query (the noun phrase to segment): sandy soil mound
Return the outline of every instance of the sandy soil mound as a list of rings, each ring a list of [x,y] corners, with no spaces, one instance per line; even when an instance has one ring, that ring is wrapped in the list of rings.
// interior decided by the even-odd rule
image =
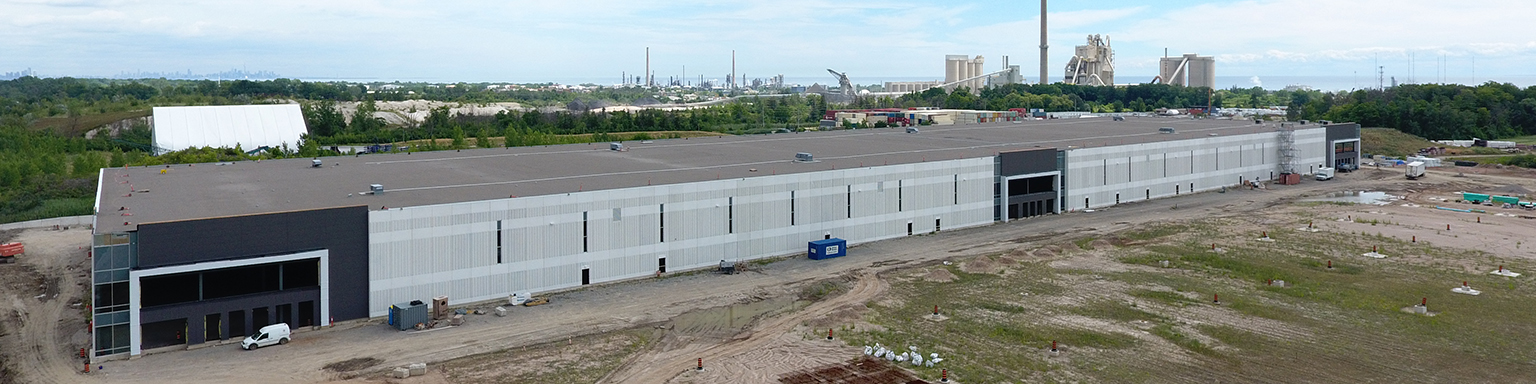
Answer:
[[[990,258],[989,257],[981,256],[961,264],[960,268],[963,272],[975,274],[980,273],[997,273],[1001,266]]]
[[[1033,251],[1033,256],[1037,258],[1052,258],[1057,256],[1057,253],[1053,251],[1049,247],[1038,249]]]
[[[1110,241],[1103,239],[1096,239],[1090,243],[1091,247],[1096,250],[1102,250],[1113,249],[1114,245]]]
[[[932,282],[949,282],[954,280],[958,277],[952,273],[948,269],[942,268],[935,268],[931,271],[922,277],[924,280]]]

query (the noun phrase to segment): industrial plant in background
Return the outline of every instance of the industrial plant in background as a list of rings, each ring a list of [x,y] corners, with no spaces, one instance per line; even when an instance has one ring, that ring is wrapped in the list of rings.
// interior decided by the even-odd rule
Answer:
[[[945,60],[945,82],[951,90],[961,87],[965,87],[975,90],[982,88],[983,81],[977,77],[984,72],[985,58],[979,55],[973,59],[965,55],[946,55]]]
[[[1194,54],[1185,54],[1180,57],[1163,57],[1160,62],[1160,75],[1152,82],[1161,84],[1180,85],[1191,87],[1198,87],[1215,88],[1215,62],[1213,57]]]
[[[1074,55],[1067,65],[1064,82],[1070,84],[1095,86],[1114,85],[1114,54],[1109,42],[1108,36],[1091,35],[1087,36],[1087,45],[1077,46]]]

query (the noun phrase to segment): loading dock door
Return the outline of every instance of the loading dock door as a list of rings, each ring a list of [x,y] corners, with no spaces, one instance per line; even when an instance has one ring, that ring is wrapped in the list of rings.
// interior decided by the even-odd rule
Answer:
[[[299,304],[298,313],[299,318],[295,321],[302,326],[316,326],[315,311],[316,305],[314,301],[306,301]]]
[[[204,325],[203,326],[205,331],[204,340],[210,341],[222,339],[221,330],[222,326],[221,321],[221,314],[216,313],[205,315],[204,320]]]
[[[247,329],[247,325],[245,311],[241,310],[228,312],[229,327],[228,325],[228,333],[230,337],[243,337],[249,335],[249,331]]]
[[[261,328],[272,324],[268,307],[260,307],[251,309],[252,315],[252,333]]]
[[[276,307],[276,318],[275,323],[287,323],[291,326],[297,324],[292,321],[292,304],[281,304]]]

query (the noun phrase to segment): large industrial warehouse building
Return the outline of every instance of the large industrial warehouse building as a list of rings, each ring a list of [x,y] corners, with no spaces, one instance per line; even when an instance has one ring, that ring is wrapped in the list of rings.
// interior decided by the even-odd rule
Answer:
[[[602,144],[329,157],[317,168],[310,159],[105,169],[101,172],[94,240],[94,357],[137,355],[146,350],[243,337],[264,324],[283,322],[302,327],[385,315],[392,304],[443,296],[460,303],[503,298],[514,292],[543,292],[711,266],[722,260],[746,260],[804,252],[807,242],[833,236],[859,243],[1220,188],[1255,179],[1274,179],[1285,167],[1307,174],[1320,165],[1357,162],[1359,127],[1353,124],[1279,126],[1245,121],[1129,117],[1125,121],[1091,118],[921,128],[921,132],[877,129],[624,143],[621,151]]]

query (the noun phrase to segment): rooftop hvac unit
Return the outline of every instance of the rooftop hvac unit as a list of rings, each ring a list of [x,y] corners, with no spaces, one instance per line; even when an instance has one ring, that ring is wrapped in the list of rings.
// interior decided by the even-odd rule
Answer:
[[[812,153],[801,152],[796,154],[796,160],[803,162],[809,162],[814,161]]]
[[[382,185],[380,184],[371,184],[370,187],[371,192],[376,195],[384,193],[384,189]]]
[[[322,166],[322,160],[317,159],[313,159],[312,162],[312,167],[314,168],[318,168]]]
[[[614,143],[610,143],[610,150],[617,151],[623,151],[623,145],[622,143],[612,142]]]

